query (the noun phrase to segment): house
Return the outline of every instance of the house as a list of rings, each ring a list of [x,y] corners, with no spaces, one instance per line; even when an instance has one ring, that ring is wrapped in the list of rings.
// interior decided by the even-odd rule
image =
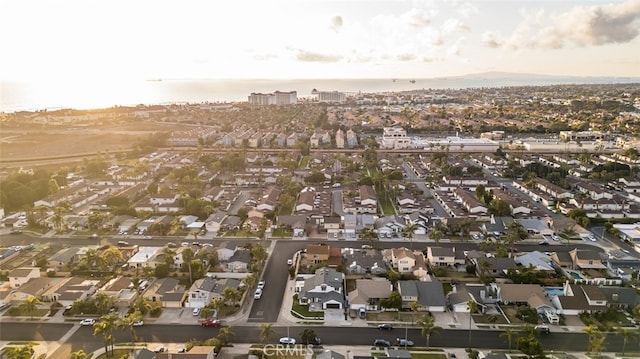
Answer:
[[[138,293],[130,277],[119,276],[110,280],[99,289],[100,292],[105,294],[110,297],[115,305],[126,307],[132,305]]]
[[[348,359],[343,355],[341,354],[331,350],[325,350],[321,353],[316,355],[316,359]]]
[[[166,308],[181,308],[185,294],[185,290],[184,286],[180,284],[178,280],[174,278],[163,278],[155,280],[146,288],[142,294],[143,297],[147,300],[154,303],[160,303],[161,307]]]
[[[599,254],[599,253],[593,250],[579,250],[575,248],[569,252],[572,262],[571,269],[604,269],[607,267],[602,263],[602,259]]]
[[[547,293],[542,286],[535,284],[514,284],[502,283],[497,285],[500,301],[505,304],[526,305],[536,310],[539,314],[543,314],[549,311],[555,314],[555,308],[551,302]]]
[[[58,278],[41,277],[30,279],[28,282],[13,290],[9,295],[10,298],[6,298],[4,302],[11,301],[16,301],[21,302],[25,301],[32,296],[37,298],[41,298],[41,295],[46,291],[52,288],[56,288],[62,284],[65,279],[63,278]]]
[[[552,302],[556,308],[558,314],[569,315],[577,315],[583,312],[590,313],[607,310],[607,299],[605,295],[600,289],[599,287],[592,285],[586,285],[570,284],[568,280],[563,287],[564,295],[560,295],[551,297]]]
[[[248,272],[248,267],[251,261],[251,254],[249,250],[243,249],[237,249],[233,255],[229,259],[226,264],[226,270],[232,272]]]
[[[217,249],[216,249],[219,261],[224,262],[229,261],[229,260],[237,250],[236,244],[231,241],[227,241],[218,245]]]
[[[384,252],[385,257],[388,264],[402,274],[403,273],[411,273],[420,278],[424,278],[427,274],[427,270],[423,253],[419,251],[412,251],[406,248],[402,247],[398,248],[389,249]]]
[[[456,264],[463,264],[465,263],[457,263],[455,253],[455,248],[449,247],[431,247],[431,246],[427,248],[427,260],[430,265],[435,266],[448,266],[452,267]]]
[[[36,267],[20,267],[12,270],[9,274],[9,282],[11,288],[17,288],[28,282],[30,279],[39,278],[40,276],[40,269]]]
[[[638,294],[637,290],[633,288],[627,287],[605,286],[600,286],[600,290],[604,295],[607,301],[608,306],[616,308],[629,309],[636,308],[640,303],[640,294]]]
[[[262,212],[269,211],[274,211],[277,201],[279,197],[282,192],[279,188],[273,187],[269,187],[264,196],[260,200],[259,204],[256,207],[257,210]]]
[[[216,233],[220,230],[223,222],[227,216],[227,212],[224,212],[220,211],[210,215],[205,221],[205,227],[207,231],[207,232],[211,232]]]
[[[487,257],[489,258],[481,258],[476,260],[476,271],[480,276],[487,275],[494,277],[505,277],[508,270],[510,269],[514,269],[518,266],[512,258],[511,258]]]
[[[446,301],[442,284],[436,278],[432,277],[425,281],[420,281],[410,280],[406,281],[402,280],[398,282],[398,291],[402,298],[402,308],[411,308],[413,302],[417,302],[419,311],[444,312],[446,309]]]
[[[383,255],[380,251],[372,249],[367,249],[361,250],[350,248],[342,249],[345,272],[349,275],[378,275],[386,273],[387,270]]]
[[[552,252],[551,255],[552,260],[554,264],[562,268],[568,268],[572,267],[573,262],[571,257],[569,253],[567,252]]]
[[[127,262],[128,266],[134,268],[140,268],[147,267],[154,268],[159,263],[164,263],[164,261],[157,261],[157,257],[164,254],[162,252],[162,247],[138,247],[138,252],[131,256]]]
[[[317,264],[328,261],[330,256],[330,246],[323,244],[311,244],[307,245],[306,252],[306,257],[309,264]]]
[[[305,279],[302,287],[298,296],[299,304],[304,305],[308,305],[309,311],[316,312],[328,309],[344,309],[344,296],[343,292],[344,274],[328,267],[318,268],[312,277]]]
[[[393,289],[391,282],[385,278],[377,278],[373,279],[356,279],[356,287],[357,288],[348,293],[348,299],[349,309],[354,310],[358,310],[362,308],[366,310],[382,310],[380,303],[381,299],[389,298]]]
[[[533,251],[522,255],[518,256],[514,259],[516,263],[524,267],[533,267],[537,271],[555,272],[551,255],[537,251]]]
[[[193,283],[187,292],[186,306],[192,308],[201,308],[207,305],[214,299],[223,297],[222,292],[223,294],[224,289],[229,287],[237,289],[240,287],[240,280],[230,278],[218,279],[210,277],[206,277],[197,280]]]
[[[69,248],[61,249],[53,255],[47,259],[47,267],[59,271],[64,267],[69,264],[73,263],[76,255],[80,250],[79,248],[75,247],[71,247]]]
[[[97,291],[100,280],[92,280],[76,277],[63,278],[63,281],[57,286],[49,288],[42,293],[41,296],[42,301],[49,302],[57,302],[64,306],[70,305],[77,301],[81,301],[87,299]]]

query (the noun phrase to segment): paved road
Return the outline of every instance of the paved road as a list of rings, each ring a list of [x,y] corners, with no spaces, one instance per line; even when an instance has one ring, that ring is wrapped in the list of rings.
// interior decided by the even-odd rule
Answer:
[[[431,336],[430,345],[435,347],[464,348],[469,346],[480,349],[508,349],[508,342],[502,331],[492,330],[446,330]],[[396,338],[405,336],[405,330],[400,328],[382,332],[374,328],[350,327],[327,327],[320,326],[312,328],[326,345],[371,345],[375,339],[381,338],[394,342]],[[140,341],[154,343],[185,343],[192,339],[207,339],[217,336],[218,328],[203,328],[198,326],[148,325],[136,329]],[[0,340],[58,340],[70,327],[69,325],[49,324],[35,324],[36,331],[33,323],[3,323]],[[539,338],[545,350],[564,351],[588,351],[588,339],[586,334],[578,332],[563,333],[555,332],[547,335],[540,335]],[[102,337],[93,336],[93,329],[89,327],[80,327],[66,342],[72,346],[74,351],[82,349],[88,352],[101,348],[103,344]],[[260,341],[260,326],[237,326],[232,328],[235,336],[232,342],[239,343],[256,343]],[[304,327],[274,327],[274,333],[269,341],[276,344],[277,338],[289,335],[300,339],[300,334]],[[612,352],[622,350],[623,342],[622,338],[611,333],[606,340],[606,350]],[[410,329],[406,331],[408,338],[420,346],[426,345],[426,340],[420,333],[420,329]],[[131,333],[124,331],[115,331],[115,342],[126,342],[131,340]],[[626,348],[626,352],[638,352],[637,344],[629,341]]]

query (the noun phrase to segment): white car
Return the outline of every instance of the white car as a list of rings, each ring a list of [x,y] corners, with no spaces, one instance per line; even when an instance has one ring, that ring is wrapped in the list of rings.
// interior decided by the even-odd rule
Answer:
[[[83,319],[80,323],[80,325],[85,326],[91,326],[95,324],[95,319],[89,318],[85,318],[87,319]]]
[[[287,265],[291,266],[292,264],[293,266],[293,260],[292,259],[288,259],[287,261]]]
[[[145,323],[141,320],[139,321],[134,322],[133,321],[132,326],[137,327],[143,326],[144,324]]]
[[[559,236],[555,234],[552,234],[551,236],[554,241],[556,241],[560,240]]]
[[[296,342],[295,338],[287,337],[283,337],[279,339],[279,343],[285,345],[295,345],[296,343]]]
[[[260,280],[262,281],[259,281],[257,285],[257,289],[261,289],[260,290],[264,289],[265,285],[266,284],[264,280]]]
[[[254,297],[254,299],[260,299],[262,295],[262,291],[261,289],[257,289],[255,292]]]
[[[195,316],[198,316],[200,313],[201,308],[199,307],[195,307],[197,308],[194,308],[192,313],[194,317]]]

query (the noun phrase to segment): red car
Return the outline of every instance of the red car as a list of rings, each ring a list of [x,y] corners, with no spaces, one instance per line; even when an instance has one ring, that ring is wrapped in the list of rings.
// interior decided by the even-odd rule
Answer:
[[[221,324],[220,320],[216,320],[210,319],[211,320],[207,320],[201,321],[201,326],[204,327],[220,327],[221,325]]]

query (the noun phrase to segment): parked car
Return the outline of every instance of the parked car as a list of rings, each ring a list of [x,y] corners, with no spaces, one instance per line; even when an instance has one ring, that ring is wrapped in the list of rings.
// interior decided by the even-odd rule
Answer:
[[[378,325],[378,329],[381,330],[392,330],[393,328],[392,324],[388,323],[385,323]]]
[[[264,280],[260,280],[257,285],[257,289],[264,289],[266,282]]]
[[[320,338],[316,336],[307,340],[303,340],[303,341],[305,344],[320,345],[322,343]]]
[[[95,319],[91,318],[88,318],[84,319],[79,323],[83,326],[91,326],[95,324]]]
[[[370,249],[374,248],[370,245],[365,244],[360,247],[363,249]]]
[[[209,320],[205,320],[200,323],[202,327],[220,327],[221,325],[221,324],[220,320],[214,319],[207,319]]]
[[[255,293],[254,294],[254,299],[260,299],[262,295],[262,290],[260,289],[256,289]]]
[[[285,345],[295,345],[296,343],[296,342],[295,338],[289,337],[283,337],[279,339],[279,343]]]
[[[293,260],[292,259],[288,259],[287,261],[287,265],[291,266],[292,264],[293,266]]]
[[[133,321],[132,326],[137,327],[143,326],[144,324],[145,323],[141,320],[135,322],[134,323]]]
[[[413,346],[414,344],[414,342],[410,340],[402,338],[398,338],[396,339],[398,347],[399,346]]]
[[[198,308],[194,308],[192,313],[194,317],[195,316],[198,316],[200,314],[201,308],[197,307]]]
[[[165,348],[163,346],[160,346],[156,347],[153,351],[156,353],[161,353],[165,351]]]
[[[129,244],[128,242],[124,241],[118,241],[118,246],[128,246]]]
[[[360,308],[358,312],[359,313],[359,317],[363,319],[366,318],[366,309],[364,308]]]
[[[391,346],[390,342],[384,339],[376,339],[374,342],[374,346],[379,347],[389,347]]]
[[[549,334],[550,332],[550,330],[548,326],[544,325],[538,325],[540,326],[535,326],[534,329],[539,332],[543,334]]]

